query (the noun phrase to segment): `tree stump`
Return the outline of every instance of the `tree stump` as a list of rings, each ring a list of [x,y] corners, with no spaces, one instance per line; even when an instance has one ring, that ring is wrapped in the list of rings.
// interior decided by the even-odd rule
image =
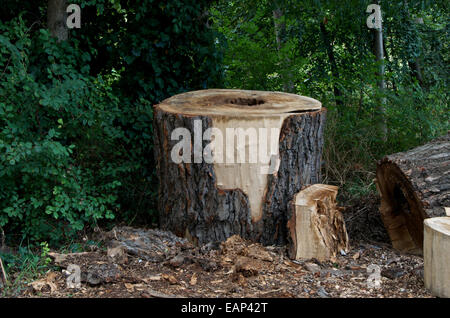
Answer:
[[[424,279],[425,287],[431,291],[436,296],[450,298],[450,217],[438,217],[436,218],[431,218],[424,221]]]
[[[380,213],[394,248],[400,251],[421,254],[423,245],[423,222],[425,218],[446,216],[445,207],[450,207],[450,134],[436,139],[427,144],[408,151],[387,156],[378,163],[376,175],[377,187],[381,197]]]
[[[0,288],[2,288],[6,287],[8,282],[7,279],[7,275],[4,267],[3,264],[1,257],[0,258]]]
[[[303,186],[320,182],[321,159],[326,109],[316,100],[298,95],[276,92],[213,89],[184,93],[165,100],[154,108],[155,157],[157,161],[157,172],[160,183],[158,198],[159,219],[161,228],[199,243],[222,241],[235,234],[247,239],[267,245],[285,245],[287,237],[287,204]]]
[[[336,198],[339,187],[321,184],[316,184],[308,187],[296,194],[289,207],[288,222],[289,236],[288,234],[289,248],[288,250],[290,258],[298,260],[315,258],[320,261],[331,260],[335,259],[338,253],[342,251],[347,252],[349,248],[347,234],[344,219],[336,203]]]

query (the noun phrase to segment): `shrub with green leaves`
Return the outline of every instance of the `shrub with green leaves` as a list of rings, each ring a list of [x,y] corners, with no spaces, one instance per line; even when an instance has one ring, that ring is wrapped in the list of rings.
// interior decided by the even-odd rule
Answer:
[[[73,0],[81,6],[82,28],[69,30],[69,40],[57,43],[46,29],[47,1],[24,2],[19,0],[11,0],[0,7],[0,224],[9,239],[28,239],[32,242],[47,241],[52,245],[102,221],[123,220],[130,223],[136,220],[151,222],[155,220],[154,207],[157,184],[154,174],[152,123],[152,105],[176,93],[219,85],[221,76],[221,52],[214,48],[215,31],[208,26],[205,10],[211,1],[163,1]]]
[[[18,230],[21,235],[34,239],[46,238],[54,242],[83,229],[86,224],[93,224],[100,219],[114,217],[114,211],[118,210],[117,192],[120,182],[111,170],[108,156],[112,155],[115,140],[123,135],[122,131],[113,128],[112,123],[119,113],[117,99],[100,76],[95,78],[88,75],[86,67],[78,67],[90,59],[88,53],[80,54],[67,43],[56,44],[46,29],[41,29],[32,37],[21,18],[0,25],[0,97],[0,201],[0,226]]]

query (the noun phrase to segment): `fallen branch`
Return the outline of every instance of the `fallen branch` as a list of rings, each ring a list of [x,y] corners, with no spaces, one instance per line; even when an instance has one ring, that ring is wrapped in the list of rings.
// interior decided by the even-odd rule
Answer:
[[[2,282],[4,286],[7,285],[7,275],[5,270],[3,264],[1,257],[0,258],[0,262],[1,278]]]

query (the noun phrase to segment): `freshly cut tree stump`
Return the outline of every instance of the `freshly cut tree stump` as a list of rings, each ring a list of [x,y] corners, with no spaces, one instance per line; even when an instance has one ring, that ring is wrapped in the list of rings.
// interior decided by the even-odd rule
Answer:
[[[450,298],[450,217],[438,217],[424,220],[424,279],[425,287],[431,291],[436,296]]]
[[[381,197],[380,213],[394,248],[404,252],[416,253],[421,254],[423,245],[423,222],[425,218],[446,216],[445,207],[450,207],[450,134],[436,139],[427,144],[408,151],[387,156],[378,163],[376,175],[377,187]]]
[[[336,199],[338,187],[329,185],[319,184],[314,184],[297,193],[294,197],[289,206],[288,222],[289,236],[288,234],[289,248],[288,250],[290,258],[297,260],[315,258],[321,261],[335,259],[338,253],[342,251],[347,252],[349,247],[348,242],[348,237],[343,216],[336,204]]]
[[[326,111],[317,100],[297,95],[277,92],[211,89],[180,94],[165,100],[154,108],[155,156],[157,163],[157,172],[160,183],[158,199],[159,216],[161,228],[188,238],[195,243],[222,241],[235,234],[247,239],[265,244],[287,244],[286,216],[288,203],[302,186],[320,182],[321,159]]]

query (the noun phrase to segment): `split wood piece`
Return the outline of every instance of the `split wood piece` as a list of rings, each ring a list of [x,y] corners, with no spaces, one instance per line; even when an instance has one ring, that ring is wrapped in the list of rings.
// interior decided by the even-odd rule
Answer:
[[[190,239],[194,243],[205,243],[224,240],[235,234],[247,239],[267,245],[286,244],[286,218],[287,204],[303,186],[320,182],[321,158],[323,142],[323,132],[326,110],[314,99],[293,94],[274,92],[212,89],[185,93],[169,98],[154,107],[155,156],[157,163],[157,173],[160,183],[158,199],[160,227]],[[187,147],[183,147],[183,141],[187,141]],[[179,158],[174,162],[172,154]]]
[[[450,217],[438,217],[424,220],[424,279],[425,287],[431,291],[436,296],[441,297],[450,298],[450,221]]]
[[[321,261],[326,260],[334,260],[340,251],[348,252],[349,246],[347,233],[343,216],[336,204],[336,198],[339,187],[321,184],[316,184],[308,187],[298,193],[291,202],[289,208],[289,218],[287,226],[289,230],[289,234],[288,239],[289,243],[288,250],[290,258],[297,260],[315,258]]]
[[[377,165],[376,178],[377,189],[381,197],[380,214],[395,249],[405,252],[421,254],[423,245],[423,222],[425,218],[445,216],[446,212],[445,207],[450,206],[450,134],[436,139],[424,145],[405,152],[390,155],[382,159]]]

